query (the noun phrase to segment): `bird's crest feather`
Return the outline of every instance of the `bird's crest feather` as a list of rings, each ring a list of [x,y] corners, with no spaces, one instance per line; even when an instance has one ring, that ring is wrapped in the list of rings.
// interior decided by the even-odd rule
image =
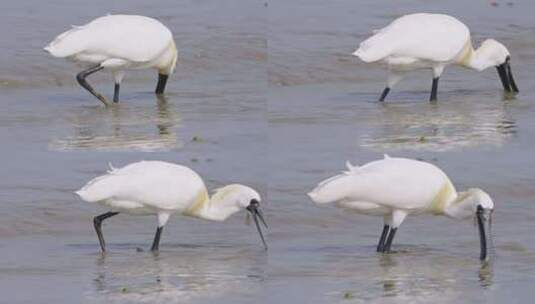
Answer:
[[[359,174],[360,168],[361,167],[352,165],[349,161],[346,161],[346,166],[348,170],[347,171],[343,171],[339,174],[331,177],[322,181],[318,184],[314,190],[315,191],[317,191],[329,183],[333,181],[347,176]]]
[[[111,162],[108,162],[109,171],[108,169],[107,173],[110,174],[111,174],[115,172],[116,170],[117,172],[117,168],[115,168]]]
[[[349,160],[347,160],[346,163],[346,168],[349,170],[342,173],[349,174],[353,174],[358,172],[359,166],[355,166],[351,164]]]

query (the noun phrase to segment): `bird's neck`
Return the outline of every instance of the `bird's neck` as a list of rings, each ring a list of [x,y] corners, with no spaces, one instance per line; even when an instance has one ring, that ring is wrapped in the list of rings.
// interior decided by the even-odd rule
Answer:
[[[475,70],[480,71],[484,70],[489,67],[494,65],[486,59],[488,58],[482,56],[481,53],[480,48],[474,49],[470,41],[465,45],[465,46],[458,57],[457,63],[465,67]]]
[[[470,216],[473,208],[473,201],[472,197],[469,192],[460,192],[456,198],[449,203],[447,205],[444,211],[444,214],[449,217],[457,219],[463,219]]]
[[[158,60],[157,69],[158,67],[159,74],[169,75],[173,73],[176,66],[177,58],[177,50],[174,41],[172,41],[169,45],[166,50]]]
[[[452,183],[448,179],[436,194],[429,206],[430,212],[437,215],[447,214],[447,211],[455,201],[458,197],[456,190]]]
[[[231,203],[232,196],[217,196],[215,195],[210,198],[206,190],[205,190],[199,194],[197,199],[193,205],[182,213],[186,215],[212,221],[224,221],[231,215],[240,210]]]

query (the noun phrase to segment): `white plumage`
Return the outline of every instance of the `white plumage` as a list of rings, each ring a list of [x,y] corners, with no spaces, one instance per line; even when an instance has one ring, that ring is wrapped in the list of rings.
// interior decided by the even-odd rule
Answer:
[[[360,167],[354,167],[347,163],[350,170],[323,182],[310,194],[316,198],[317,203],[328,203],[342,199],[342,194],[344,202],[366,202],[389,208],[394,208],[402,206],[404,210],[413,211],[421,211],[434,208],[433,201],[437,194],[443,189],[447,189],[447,195],[446,200],[454,200],[457,195],[456,191],[449,179],[441,170],[429,163],[400,158],[391,158],[387,156],[382,160],[374,161]]]
[[[119,85],[123,79],[125,69],[155,68],[159,74],[158,94],[163,93],[167,76],[173,73],[177,58],[177,52],[171,31],[159,21],[149,17],[132,15],[108,15],[96,19],[83,26],[76,26],[58,36],[44,48],[48,52],[55,57],[66,58],[73,61],[91,64],[91,68],[79,74],[77,78],[81,85],[107,105],[107,100],[101,95],[93,90],[85,81],[85,77],[101,69],[107,69],[113,73],[116,85],[114,97],[114,102],[118,101]]]
[[[468,28],[462,23],[451,16],[438,14],[411,14],[398,18],[385,28],[376,31],[374,35],[361,43],[355,55],[358,55],[360,59],[366,62],[372,62],[385,59],[389,60],[404,59],[408,61],[426,60],[430,61],[445,62],[453,61],[470,39],[470,33]]]
[[[258,224],[257,217],[264,222],[259,205],[261,200],[259,194],[253,189],[244,185],[234,184],[217,189],[214,195],[210,198],[202,178],[194,171],[184,166],[160,161],[142,161],[131,164],[119,169],[111,167],[107,174],[93,179],[75,193],[84,201],[95,203],[108,207],[111,211],[99,216],[95,217],[95,228],[100,241],[102,250],[105,251],[105,245],[100,229],[101,221],[108,217],[121,213],[133,215],[158,215],[158,228],[152,250],[158,250],[159,237],[162,229],[171,215],[176,213],[214,221],[222,221],[237,212],[245,209],[252,214],[262,239],[262,235]]]
[[[173,39],[171,31],[157,20],[145,16],[125,15],[110,15],[98,18],[83,26],[75,26],[71,29],[61,34],[50,43],[46,48],[54,57],[71,57],[76,61],[86,57],[88,62],[97,63],[105,62],[112,59],[123,60],[132,64],[140,64],[149,62],[157,58],[173,44]]]
[[[487,257],[486,246],[487,236],[484,229],[483,224],[487,222],[494,207],[494,203],[488,194],[477,188],[469,189],[465,192],[458,193],[447,175],[437,167],[429,163],[405,158],[392,158],[385,155],[384,159],[371,162],[360,167],[356,167],[347,163],[348,171],[330,178],[322,182],[308,194],[311,199],[318,204],[335,203],[340,207],[353,210],[359,213],[384,217],[384,229],[377,248],[378,252],[388,252],[395,233],[407,215],[424,213],[447,216],[458,219],[470,218],[476,213],[480,222],[481,241],[486,243],[480,247],[482,259]]]
[[[128,165],[120,169],[109,168],[108,174],[94,178],[76,193],[86,202],[96,202],[108,207],[115,211],[131,214],[149,214],[183,212],[192,206],[198,198],[202,200],[208,198],[206,187],[200,176],[192,170],[184,166],[155,161],[143,161]]]
[[[359,47],[353,54],[365,62],[378,62],[385,63],[388,67],[389,74],[386,88],[380,98],[382,102],[393,86],[404,77],[405,72],[420,69],[431,69],[433,73],[433,82],[430,100],[436,100],[437,96],[438,80],[447,65],[455,64],[481,71],[492,66],[497,67],[499,75],[505,90],[509,92],[518,92],[517,88],[512,75],[509,62],[510,54],[505,46],[493,39],[486,39],[478,50],[473,49],[469,30],[467,26],[455,18],[447,15],[437,14],[418,13],[403,16],[395,20],[386,27],[376,31],[374,35],[362,42]]]

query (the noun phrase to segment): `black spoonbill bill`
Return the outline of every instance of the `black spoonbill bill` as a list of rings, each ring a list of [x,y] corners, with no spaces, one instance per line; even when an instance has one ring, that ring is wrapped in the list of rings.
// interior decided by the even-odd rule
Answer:
[[[253,188],[238,184],[233,184],[217,189],[214,194],[210,197],[202,179],[197,173],[185,166],[159,161],[142,161],[130,164],[120,169],[111,167],[107,174],[94,178],[76,193],[83,201],[97,203],[110,209],[110,211],[94,217],[94,225],[102,251],[106,251],[105,242],[100,228],[103,220],[121,213],[132,215],[156,215],[158,220],[157,228],[151,249],[153,251],[158,251],[161,233],[170,216],[177,213],[184,215],[212,221],[224,221],[231,215],[242,210],[246,210],[252,215],[261,239],[266,249],[267,247],[259,224],[259,220],[267,227],[260,207],[261,197]]]
[[[480,236],[480,260],[488,260],[487,243],[490,239],[490,223],[494,205],[490,196],[481,189],[474,188],[458,193],[449,178],[442,170],[431,164],[426,162],[402,158],[392,158],[385,155],[384,159],[371,162],[359,167],[347,163],[348,171],[323,181],[307,195],[317,204],[336,203],[339,207],[353,210],[358,213],[384,217],[384,226],[377,247],[377,252],[390,252],[392,242],[397,230],[408,214],[425,214],[443,215],[456,219],[463,219],[476,217]]]
[[[163,95],[169,74],[173,73],[177,59],[177,52],[171,31],[159,21],[149,17],[133,15],[108,15],[95,19],[87,24],[80,26],[76,26],[58,36],[44,48],[48,52],[55,57],[66,58],[72,61],[87,64],[88,68],[77,74],[76,78],[80,85],[86,89],[106,105],[110,105],[108,100],[101,94],[94,90],[92,86],[87,82],[86,77],[102,69],[109,70],[113,75],[115,82],[113,102],[118,102],[120,85],[126,69],[140,69],[153,68],[158,71],[158,80],[155,93]]]
[[[433,77],[430,101],[437,101],[437,95],[438,81],[445,67],[451,64],[455,64],[479,71],[492,67],[496,67],[505,92],[514,94],[519,91],[514,80],[510,65],[510,53],[504,45],[493,39],[486,39],[477,50],[473,48],[469,30],[467,26],[452,16],[440,14],[417,13],[403,16],[395,20],[385,27],[376,31],[374,35],[363,41],[353,55],[368,63],[373,62],[385,63],[388,68],[388,77],[387,84],[380,98],[382,102],[393,86],[404,77],[406,72],[419,69],[432,69]]]

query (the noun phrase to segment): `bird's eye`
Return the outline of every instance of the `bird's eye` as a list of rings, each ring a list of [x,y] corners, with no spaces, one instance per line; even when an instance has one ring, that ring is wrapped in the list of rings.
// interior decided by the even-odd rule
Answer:
[[[260,203],[257,199],[252,199],[250,202],[250,206],[258,207]]]

